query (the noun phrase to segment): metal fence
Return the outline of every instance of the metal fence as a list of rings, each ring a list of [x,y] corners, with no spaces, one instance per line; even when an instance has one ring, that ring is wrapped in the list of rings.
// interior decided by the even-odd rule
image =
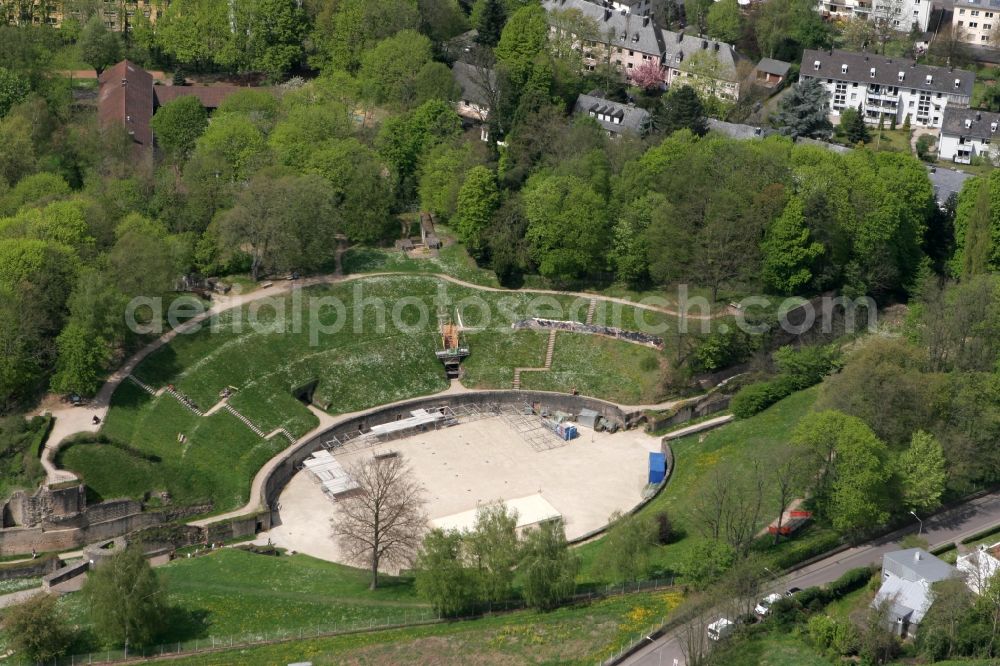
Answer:
[[[306,628],[253,632],[223,637],[209,637],[169,643],[145,648],[112,649],[68,656],[45,662],[45,666],[73,666],[115,663],[158,657],[200,653],[288,641],[419,626],[461,620],[468,620],[496,613],[503,613],[523,609],[526,605],[521,598],[503,602],[484,605],[474,613],[460,618],[443,618],[429,609],[413,610],[383,618]],[[673,578],[665,578],[578,589],[567,604],[582,603],[596,599],[661,589],[673,588]]]

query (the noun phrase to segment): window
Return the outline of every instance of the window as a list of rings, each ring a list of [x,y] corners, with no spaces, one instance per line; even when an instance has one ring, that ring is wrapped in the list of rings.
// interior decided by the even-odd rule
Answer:
[[[981,35],[980,39],[984,42],[987,41],[988,41],[988,36],[986,35]]]
[[[983,27],[984,30],[991,30],[992,28],[992,24],[984,24]]]
[[[969,24],[969,28],[976,28],[978,27],[978,23],[976,22],[970,22]]]
[[[961,27],[964,25],[964,22],[960,20],[957,24],[960,28]]]
[[[965,9],[960,9],[959,11],[959,15],[964,15],[965,13]]]
[[[979,10],[971,10],[970,13],[971,16],[979,16],[980,14]]]
[[[994,17],[994,13],[992,12],[985,12],[984,17],[987,18],[992,18]]]
[[[629,56],[634,56],[634,53],[631,49],[629,52]]]

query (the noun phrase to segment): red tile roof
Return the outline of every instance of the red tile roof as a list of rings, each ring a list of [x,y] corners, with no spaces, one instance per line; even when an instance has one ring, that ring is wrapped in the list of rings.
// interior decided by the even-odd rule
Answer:
[[[152,147],[152,131],[150,127],[150,121],[153,114],[153,80],[151,75],[142,68],[126,59],[104,71],[99,77],[100,89],[98,99],[98,117],[100,125],[104,128],[114,123],[123,126],[139,147]]]
[[[183,96],[196,96],[204,107],[210,109],[216,109],[229,96],[236,92],[250,89],[245,87],[226,85],[216,86],[155,86],[154,91],[158,106],[162,106],[168,102]]]
[[[156,108],[180,97],[190,95],[197,97],[204,107],[215,110],[229,95],[248,88],[226,85],[210,86],[153,86],[153,78],[146,70],[126,59],[105,70],[99,77],[98,118],[101,127],[116,125],[124,127],[132,137],[136,150],[140,152],[153,147],[153,134],[150,123]],[[269,88],[256,88],[260,90],[273,90]]]

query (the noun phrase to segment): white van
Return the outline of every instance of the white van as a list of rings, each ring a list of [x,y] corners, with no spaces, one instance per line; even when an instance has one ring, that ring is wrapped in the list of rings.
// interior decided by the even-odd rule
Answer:
[[[754,609],[756,614],[761,617],[767,616],[770,612],[771,607],[774,603],[782,598],[781,594],[773,593],[768,595],[759,602]]]
[[[707,630],[707,634],[710,639],[714,641],[718,641],[727,637],[736,630],[736,624],[732,621],[723,617],[708,625]]]

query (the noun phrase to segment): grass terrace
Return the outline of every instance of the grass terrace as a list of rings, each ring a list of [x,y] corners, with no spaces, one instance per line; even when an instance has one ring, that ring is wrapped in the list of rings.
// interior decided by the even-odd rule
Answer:
[[[510,329],[511,322],[530,316],[585,319],[589,300],[563,296],[473,290],[429,277],[392,275],[304,289],[301,295],[277,297],[266,306],[258,302],[220,315],[216,324],[178,337],[143,360],[133,374],[154,389],[172,385],[205,412],[218,403],[223,389],[234,388],[228,403],[268,434],[281,426],[298,438],[318,426],[318,417],[294,395],[298,389],[313,384],[312,405],[335,416],[440,391],[449,386],[434,352],[439,344],[436,299],[442,292],[452,304],[462,304],[463,324],[477,328],[466,335],[473,354],[465,361],[466,385],[477,388],[511,388],[514,367],[543,365],[548,334]],[[263,463],[289,443],[280,436],[265,441],[223,409],[199,418],[169,394],[151,396],[126,380],[113,397],[102,435],[118,445],[79,443],[62,450],[60,464],[81,474],[96,498],[140,497],[150,490],[165,491],[179,504],[213,501],[213,511],[226,511],[245,503],[253,475]],[[571,391],[627,403],[657,400],[662,352],[597,336],[560,332],[551,373],[524,374],[525,388]],[[634,308],[624,306],[621,327],[636,329]],[[646,320],[670,320],[669,315],[645,312]],[[301,315],[293,314],[296,300],[302,303]],[[178,434],[186,435],[186,444],[178,443]]]

